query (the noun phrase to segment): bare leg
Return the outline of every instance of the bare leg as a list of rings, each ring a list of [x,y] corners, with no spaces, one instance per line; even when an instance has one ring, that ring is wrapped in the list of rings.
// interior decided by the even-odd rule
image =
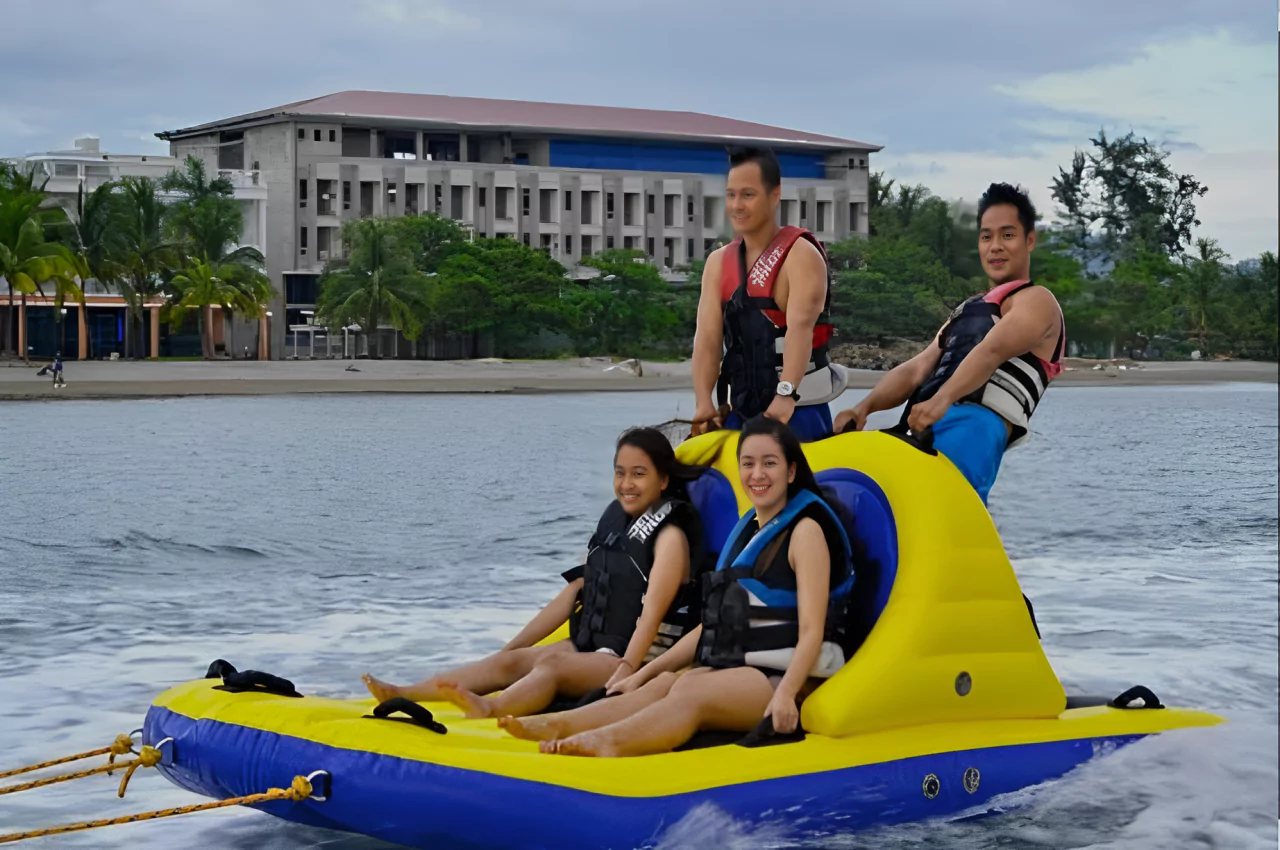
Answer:
[[[569,697],[581,697],[593,689],[603,686],[618,667],[620,660],[615,656],[602,653],[577,652],[557,654],[541,659],[527,675],[517,681],[497,696],[484,698],[451,682],[442,682],[438,688],[441,697],[460,707],[468,718],[481,718],[495,716],[522,716],[534,713],[551,704],[559,693]]]
[[[496,652],[478,661],[453,670],[438,674],[416,684],[404,686],[391,685],[366,673],[361,679],[372,695],[381,702],[394,697],[405,697],[416,702],[443,700],[439,685],[446,682],[482,694],[488,694],[506,687],[529,673],[539,660],[560,653],[575,651],[573,645],[566,639],[551,644]]]
[[[561,712],[520,718],[509,716],[501,717],[498,721],[499,726],[515,737],[527,740],[550,741],[612,724],[628,717],[667,695],[677,678],[676,673],[663,673],[635,691],[598,700],[584,707]]]
[[[763,673],[749,667],[721,670],[702,668],[691,671],[678,679],[667,696],[626,719],[608,726],[542,745],[543,751],[571,755],[610,757],[634,756],[669,752],[687,741],[699,730],[750,731],[759,723],[773,695],[773,689]]]

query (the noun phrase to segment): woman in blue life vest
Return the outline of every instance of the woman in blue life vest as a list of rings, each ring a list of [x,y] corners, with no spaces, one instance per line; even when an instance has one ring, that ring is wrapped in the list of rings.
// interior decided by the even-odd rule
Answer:
[[[541,751],[582,756],[630,756],[670,752],[703,730],[752,732],[767,717],[776,733],[787,734],[797,730],[801,701],[844,663],[840,629],[852,585],[849,543],[838,517],[824,499],[796,437],[785,424],[759,416],[745,424],[738,447],[740,480],[754,508],[738,524],[715,570],[704,579],[703,622],[669,651],[610,689],[618,695],[570,712],[501,723],[513,736],[542,740]],[[677,676],[675,672],[696,661],[697,667]]]
[[[521,716],[545,709],[558,695],[576,699],[603,686],[611,686],[638,670],[646,658],[656,658],[699,622],[698,580],[704,549],[700,520],[685,494],[685,484],[703,471],[677,462],[669,440],[654,428],[634,428],[620,435],[614,458],[614,500],[604,512],[590,541],[584,564],[565,573],[566,587],[501,650],[477,662],[435,675],[415,685],[394,686],[365,674],[365,685],[379,701],[402,696],[414,701],[448,700],[463,708],[468,717]],[[545,645],[536,645],[569,621],[570,638]]]

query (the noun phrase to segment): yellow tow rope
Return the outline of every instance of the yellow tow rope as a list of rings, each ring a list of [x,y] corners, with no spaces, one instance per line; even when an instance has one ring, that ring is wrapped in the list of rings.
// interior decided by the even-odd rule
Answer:
[[[262,793],[195,805],[148,812],[108,819],[77,823],[4,835],[0,835],[0,844],[13,843],[22,840],[81,831],[102,827],[155,819],[238,805],[249,805],[278,800],[302,801],[311,797],[313,790],[311,783],[305,776],[295,776],[290,788],[274,788]]]
[[[114,745],[109,749],[111,761],[106,765],[86,770],[4,787],[0,787],[0,796],[47,786],[103,773],[110,773],[123,767],[126,771],[119,785],[118,796],[122,798],[128,783],[135,771],[140,767],[152,767],[161,762],[162,754],[160,750],[150,745],[143,745],[136,759],[118,764],[113,763],[116,754]],[[20,772],[26,772],[34,768],[23,768]],[[47,764],[64,763],[65,759]]]
[[[133,752],[133,739],[128,735],[121,732],[110,746],[77,754],[0,773],[0,779],[4,779],[14,776],[100,755],[110,755],[109,762],[114,762],[116,755],[125,755]]]

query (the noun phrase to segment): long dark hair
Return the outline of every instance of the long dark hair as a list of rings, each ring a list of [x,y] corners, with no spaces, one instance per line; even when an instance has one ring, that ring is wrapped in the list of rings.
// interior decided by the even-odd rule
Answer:
[[[786,464],[797,466],[794,480],[788,484],[787,496],[788,500],[792,499],[802,490],[809,490],[826,501],[827,497],[819,486],[803,451],[799,440],[785,423],[759,415],[747,421],[742,428],[737,449],[737,456],[740,462],[743,442],[750,436],[763,435],[771,437],[781,446]]]
[[[668,481],[667,487],[662,491],[664,496],[688,500],[687,484],[703,474],[705,467],[689,465],[678,461],[670,441],[661,431],[651,427],[642,426],[628,429],[619,436],[615,449],[614,460],[616,464],[618,451],[625,446],[634,447],[644,452],[653,463],[658,475],[667,477]]]

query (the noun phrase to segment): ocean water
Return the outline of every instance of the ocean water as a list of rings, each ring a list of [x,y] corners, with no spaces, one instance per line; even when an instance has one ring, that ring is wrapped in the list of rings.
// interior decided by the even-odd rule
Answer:
[[[611,448],[620,429],[691,412],[685,393],[528,396],[333,396],[7,404],[0,411],[0,769],[108,744],[116,733],[137,727],[156,692],[201,674],[213,658],[287,674],[306,692],[362,697],[361,672],[401,681],[494,650],[559,588],[611,494]],[[1142,682],[1168,702],[1216,711],[1231,720],[1223,726],[1147,739],[1058,780],[1003,799],[1001,816],[911,824],[855,834],[814,836],[735,822],[713,809],[696,810],[662,836],[663,847],[1261,848],[1277,846],[1277,391],[1273,384],[1208,387],[1060,388],[1048,394],[1031,441],[1006,457],[990,506],[1023,587],[1034,602],[1049,659],[1070,692],[1113,693]],[[328,848],[370,850],[392,846],[365,838],[289,824],[254,811],[231,809],[36,841],[32,847]],[[107,776],[0,798],[0,832],[199,802],[153,773],[142,771],[119,801]]]

